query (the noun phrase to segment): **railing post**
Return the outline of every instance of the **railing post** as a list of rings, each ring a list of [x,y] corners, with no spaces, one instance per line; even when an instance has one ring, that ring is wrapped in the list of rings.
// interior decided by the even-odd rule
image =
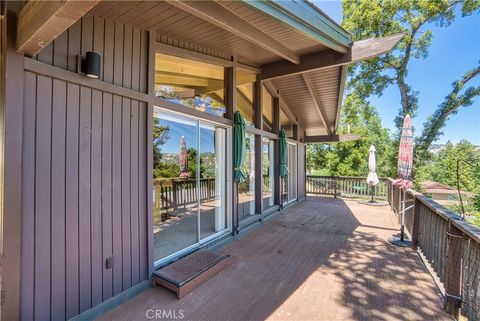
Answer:
[[[447,247],[445,273],[445,295],[444,308],[446,312],[455,316],[458,317],[461,300],[461,270],[463,251],[463,234],[452,222],[450,218],[449,223],[447,237]]]
[[[415,194],[414,205],[413,220],[413,224],[411,233],[411,237],[412,247],[417,250],[420,231],[420,224],[421,206],[421,202],[419,198]]]
[[[337,198],[337,181],[338,177],[335,177],[334,180],[334,198]]]

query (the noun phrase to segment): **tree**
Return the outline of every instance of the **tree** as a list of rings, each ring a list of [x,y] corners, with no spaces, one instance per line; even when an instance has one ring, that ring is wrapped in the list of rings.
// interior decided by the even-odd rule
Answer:
[[[429,53],[429,47],[432,41],[432,31],[428,29],[428,25],[433,23],[442,27],[450,25],[455,19],[455,11],[460,9],[463,16],[469,15],[478,10],[480,6],[480,0],[439,0],[435,1],[407,0],[343,0],[343,26],[352,33],[355,40],[373,37],[387,36],[401,32],[405,35],[394,50],[382,56],[364,61],[350,68],[351,80],[349,84],[361,98],[366,98],[372,94],[380,96],[387,86],[396,85],[399,91],[401,108],[395,121],[397,128],[400,129],[405,115],[409,114],[414,117],[418,108],[418,91],[414,90],[407,82],[408,68],[411,59],[425,59]],[[470,105],[473,97],[480,94],[478,89],[466,89],[464,93],[460,93],[467,83],[478,75],[478,67],[454,84],[454,90],[439,107],[427,124],[421,138],[427,138],[421,146],[421,152],[428,149],[430,145],[440,134],[440,130],[449,116],[461,107]]]
[[[395,169],[391,162],[394,152],[388,130],[382,127],[380,118],[374,106],[373,106],[354,93],[348,93],[345,99],[342,115],[339,127],[339,133],[348,133],[350,132],[361,135],[359,140],[351,142],[347,142],[327,144],[320,144],[308,145],[307,154],[307,167],[310,172],[316,170],[318,174],[327,175],[366,176],[368,172],[368,150],[371,144],[375,144],[377,151],[377,173],[381,176],[390,176],[395,173]]]

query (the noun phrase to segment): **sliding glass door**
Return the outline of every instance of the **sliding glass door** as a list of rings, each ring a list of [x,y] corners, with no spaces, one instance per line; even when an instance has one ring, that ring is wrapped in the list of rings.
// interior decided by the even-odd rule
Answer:
[[[154,258],[155,262],[167,260],[197,246],[202,242],[218,235],[227,230],[229,226],[228,213],[227,172],[227,138],[229,134],[229,129],[210,122],[206,122],[193,118],[172,114],[155,106],[154,111],[153,142],[153,153],[154,197],[153,212]]]
[[[288,172],[287,176],[281,179],[281,196],[282,204],[287,204],[297,199],[297,177],[298,173],[297,166],[297,145],[289,142],[288,145],[287,161],[288,167]]]

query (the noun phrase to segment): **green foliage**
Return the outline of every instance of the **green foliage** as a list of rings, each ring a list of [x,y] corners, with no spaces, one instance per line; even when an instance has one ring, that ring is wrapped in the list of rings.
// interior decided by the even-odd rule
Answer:
[[[358,63],[350,68],[351,80],[348,85],[361,97],[365,98],[371,95],[381,95],[388,86],[395,85],[399,88],[401,106],[398,116],[395,120],[398,129],[400,129],[404,117],[407,113],[414,117],[418,108],[418,91],[414,90],[407,82],[408,66],[411,59],[425,59],[428,55],[433,36],[429,26],[434,25],[443,27],[451,24],[455,19],[455,11],[460,8],[463,16],[472,14],[480,8],[480,1],[474,0],[343,0],[343,26],[352,33],[354,40],[386,36],[403,33],[404,36],[395,49],[384,55]],[[457,100],[456,109],[464,105],[462,100]],[[432,121],[441,120],[441,115],[435,115]],[[434,138],[438,137],[439,131],[433,131]]]
[[[429,161],[416,167],[416,173],[414,181],[416,188],[420,190],[420,183],[426,180],[431,180],[454,187],[457,187],[457,161],[462,160],[459,167],[460,189],[480,195],[480,151],[468,141],[464,140],[455,145],[449,142],[435,155],[431,155]],[[475,165],[474,167],[464,164],[463,160]]]
[[[395,165],[392,159],[394,158],[395,152],[388,130],[382,127],[381,121],[375,108],[356,94],[352,93],[346,96],[339,128],[339,133],[350,133],[360,134],[361,138],[357,141],[327,144],[312,144],[307,146],[307,168],[311,174],[313,172],[323,175],[358,176],[366,176],[368,173],[368,150],[371,144],[374,144],[377,150],[377,172],[379,176],[391,176],[395,174]]]

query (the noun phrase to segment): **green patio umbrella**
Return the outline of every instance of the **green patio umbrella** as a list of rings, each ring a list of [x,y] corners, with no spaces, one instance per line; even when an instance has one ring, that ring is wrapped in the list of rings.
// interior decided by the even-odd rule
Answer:
[[[288,145],[286,139],[286,133],[284,129],[281,129],[280,133],[279,146],[280,155],[279,156],[279,171],[280,177],[286,177],[288,174],[288,166],[287,162],[288,154]]]
[[[244,161],[246,149],[245,142],[246,129],[245,128],[245,121],[239,111],[237,111],[234,116],[234,178],[235,182],[240,183],[245,181],[245,175],[242,170],[241,167]]]

